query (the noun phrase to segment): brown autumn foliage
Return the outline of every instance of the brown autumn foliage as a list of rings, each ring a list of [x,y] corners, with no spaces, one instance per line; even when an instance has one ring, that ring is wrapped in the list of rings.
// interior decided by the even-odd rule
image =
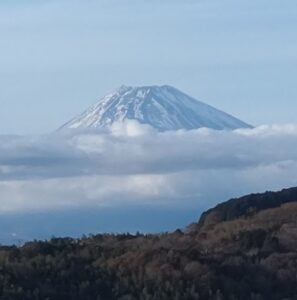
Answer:
[[[274,300],[297,299],[297,188],[274,193],[252,195],[239,199],[233,199],[220,205],[204,214],[199,222],[191,225],[187,229],[165,234],[147,235],[133,235],[129,234],[115,235],[106,234],[87,237],[81,239],[55,238],[45,242],[37,241],[30,242],[21,247],[0,246],[0,299],[15,300],[38,299],[109,300],[117,299],[124,300],[185,300],[190,299],[209,300]]]

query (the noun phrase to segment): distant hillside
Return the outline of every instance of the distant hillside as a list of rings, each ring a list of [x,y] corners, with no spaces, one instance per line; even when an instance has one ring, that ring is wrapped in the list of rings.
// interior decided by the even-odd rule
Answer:
[[[251,216],[262,210],[279,207],[283,204],[297,201],[297,187],[293,188],[285,189],[279,192],[268,192],[260,194],[253,194],[249,195],[239,198],[230,200],[226,202],[219,204],[215,207],[203,213],[198,223],[199,228],[200,227],[210,223],[217,222],[228,221],[233,220],[240,217],[247,216],[245,217]]]
[[[203,214],[199,222],[190,226],[185,231],[179,230],[169,234],[149,235],[98,235],[77,240],[68,238],[55,238],[47,242],[30,242],[21,247],[0,247],[0,299],[15,300],[37,299],[110,300],[192,300],[290,300],[297,299],[297,187],[274,193],[270,192],[234,199],[223,203]]]

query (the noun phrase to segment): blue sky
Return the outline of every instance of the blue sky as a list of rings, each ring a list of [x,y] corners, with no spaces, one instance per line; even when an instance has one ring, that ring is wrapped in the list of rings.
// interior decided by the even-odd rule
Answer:
[[[0,134],[37,134],[50,132],[94,102],[100,97],[122,84],[133,85],[171,84],[197,98],[226,111],[252,124],[283,123],[296,123],[297,99],[297,2],[293,0],[251,0],[247,1],[227,0],[188,0],[184,1],[168,0],[159,1],[127,0],[81,0],[23,1],[12,0],[0,2]]]

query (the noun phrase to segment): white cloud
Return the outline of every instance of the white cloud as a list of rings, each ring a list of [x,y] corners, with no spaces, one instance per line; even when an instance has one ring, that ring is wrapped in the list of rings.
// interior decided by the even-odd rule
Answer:
[[[0,212],[7,212],[58,209],[71,207],[108,206],[119,204],[145,203],[152,205],[170,205],[186,207],[207,207],[231,197],[248,193],[297,185],[297,125],[263,126],[253,129],[229,131],[216,131],[205,129],[160,133],[147,126],[143,126],[133,121],[122,124],[116,124],[111,131],[72,131],[37,137],[28,137],[4,136],[0,137]]]
[[[111,131],[112,135],[117,136],[124,136],[133,137],[142,136],[146,134],[153,133],[154,129],[148,125],[144,124],[141,124],[135,120],[125,120],[122,122],[117,122],[113,123],[111,127]]]

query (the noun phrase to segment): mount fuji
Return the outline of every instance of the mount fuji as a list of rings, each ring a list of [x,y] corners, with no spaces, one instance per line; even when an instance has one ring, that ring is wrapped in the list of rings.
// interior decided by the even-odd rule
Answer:
[[[104,128],[109,127],[116,122],[122,122],[127,119],[136,120],[142,124],[148,124],[156,129],[160,131],[177,130],[182,129],[189,130],[204,127],[219,130],[232,130],[240,128],[251,128],[252,126],[226,113],[193,98],[173,87],[165,85],[163,86],[152,86],[134,87],[122,86],[113,92],[100,99],[99,101],[84,112],[63,125],[60,129],[69,129]]]

